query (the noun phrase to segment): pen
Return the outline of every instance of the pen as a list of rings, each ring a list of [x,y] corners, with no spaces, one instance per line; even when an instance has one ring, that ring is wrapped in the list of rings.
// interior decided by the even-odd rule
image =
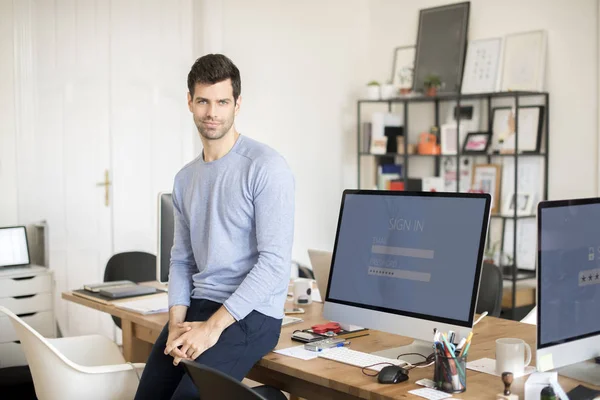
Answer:
[[[459,355],[459,357],[463,356],[463,354],[466,355],[466,353],[470,345],[471,339],[472,341],[473,331],[471,331],[468,336],[466,342],[465,346],[461,351]]]

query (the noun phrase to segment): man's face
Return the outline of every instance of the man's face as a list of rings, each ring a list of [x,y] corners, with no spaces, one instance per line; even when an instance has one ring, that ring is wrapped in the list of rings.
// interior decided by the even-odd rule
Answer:
[[[239,111],[241,97],[238,97],[236,104],[234,101],[231,80],[229,79],[213,84],[207,84],[195,83],[194,94],[193,100],[188,92],[188,105],[189,109],[193,114],[194,121],[202,137],[209,140],[218,140],[225,136],[231,129],[233,125],[235,117]]]

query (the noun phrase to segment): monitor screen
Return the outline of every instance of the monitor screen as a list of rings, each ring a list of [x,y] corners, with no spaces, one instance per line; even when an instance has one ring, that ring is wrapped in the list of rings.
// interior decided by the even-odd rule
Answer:
[[[489,195],[366,191],[346,191],[342,205],[327,296],[327,301],[417,318],[465,326],[472,322],[476,300],[489,212]]]
[[[159,193],[158,228],[158,236],[157,277],[158,281],[164,283],[168,282],[169,270],[171,254],[171,249],[173,245],[174,229],[174,223],[173,206],[171,193]]]
[[[28,265],[30,262],[26,232],[25,226],[21,226],[17,227],[12,227],[0,228],[0,267],[16,266],[23,265]]]
[[[542,348],[600,334],[600,318],[597,317],[600,306],[600,223],[600,198],[583,200],[551,202],[544,206],[540,205],[538,221],[538,285],[539,291],[538,348]]]

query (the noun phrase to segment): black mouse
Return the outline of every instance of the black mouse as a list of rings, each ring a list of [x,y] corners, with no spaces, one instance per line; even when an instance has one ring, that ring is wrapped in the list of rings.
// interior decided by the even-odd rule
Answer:
[[[378,375],[378,379],[379,383],[388,384],[394,384],[402,382],[408,380],[408,371],[401,367],[393,365],[382,368]]]

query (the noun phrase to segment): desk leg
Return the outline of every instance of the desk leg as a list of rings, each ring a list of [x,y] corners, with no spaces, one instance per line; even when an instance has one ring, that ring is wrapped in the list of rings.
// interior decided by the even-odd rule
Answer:
[[[141,362],[145,363],[147,361],[152,348],[152,344],[139,339],[134,334],[134,324],[130,321],[122,319],[123,343],[123,351],[126,362]]]

